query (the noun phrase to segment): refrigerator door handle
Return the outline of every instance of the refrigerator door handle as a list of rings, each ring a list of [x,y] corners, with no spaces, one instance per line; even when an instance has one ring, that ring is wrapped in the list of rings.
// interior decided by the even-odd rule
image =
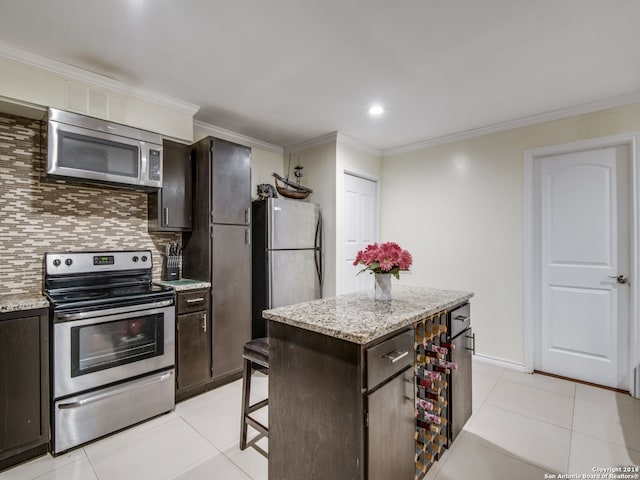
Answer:
[[[272,251],[268,251],[265,259],[267,263],[267,273],[268,277],[267,282],[267,301],[266,308],[273,308],[273,258],[272,260],[273,253]]]
[[[323,278],[322,263],[322,229],[323,225],[321,212],[318,212],[318,219],[316,227],[316,231],[314,247],[314,257],[316,268],[318,278],[320,287],[320,296],[322,297]]]

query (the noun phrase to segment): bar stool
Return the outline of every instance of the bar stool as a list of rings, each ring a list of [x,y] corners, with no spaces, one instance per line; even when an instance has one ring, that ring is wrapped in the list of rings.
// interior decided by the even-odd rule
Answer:
[[[255,443],[264,437],[268,437],[268,427],[259,422],[251,416],[252,413],[264,407],[268,404],[268,398],[254,404],[250,405],[251,380],[253,371],[257,369],[268,372],[269,362],[269,341],[267,337],[251,340],[244,345],[243,356],[244,360],[243,377],[241,432],[240,439],[240,450],[244,450],[248,447],[252,447],[264,456],[268,458],[268,453]],[[247,431],[249,425],[260,433],[247,443]]]

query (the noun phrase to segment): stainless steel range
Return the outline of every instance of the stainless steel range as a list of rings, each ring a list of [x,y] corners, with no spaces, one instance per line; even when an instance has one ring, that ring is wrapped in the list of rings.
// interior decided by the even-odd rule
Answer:
[[[45,258],[45,292],[52,304],[52,417],[53,427],[52,452],[56,454],[173,409],[175,405],[174,369],[175,361],[175,310],[174,291],[168,287],[152,283],[152,256],[150,250],[135,251],[46,253]]]

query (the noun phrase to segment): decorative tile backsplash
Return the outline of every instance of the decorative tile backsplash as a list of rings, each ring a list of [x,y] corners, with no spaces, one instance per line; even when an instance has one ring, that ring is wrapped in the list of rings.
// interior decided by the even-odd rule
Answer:
[[[52,251],[83,250],[150,249],[153,255],[154,267],[154,279],[159,280],[161,273],[161,255],[167,242],[180,242],[180,233],[147,233],[147,193],[108,188],[88,186],[45,178],[46,156],[46,123],[0,113],[0,246],[2,253],[0,264],[0,295],[30,293],[38,293],[42,291],[44,253]]]

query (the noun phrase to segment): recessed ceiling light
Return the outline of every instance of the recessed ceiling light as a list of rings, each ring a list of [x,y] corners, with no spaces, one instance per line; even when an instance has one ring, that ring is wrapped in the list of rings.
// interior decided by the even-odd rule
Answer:
[[[378,116],[384,113],[384,108],[380,105],[372,105],[369,109],[368,111],[370,115]]]

